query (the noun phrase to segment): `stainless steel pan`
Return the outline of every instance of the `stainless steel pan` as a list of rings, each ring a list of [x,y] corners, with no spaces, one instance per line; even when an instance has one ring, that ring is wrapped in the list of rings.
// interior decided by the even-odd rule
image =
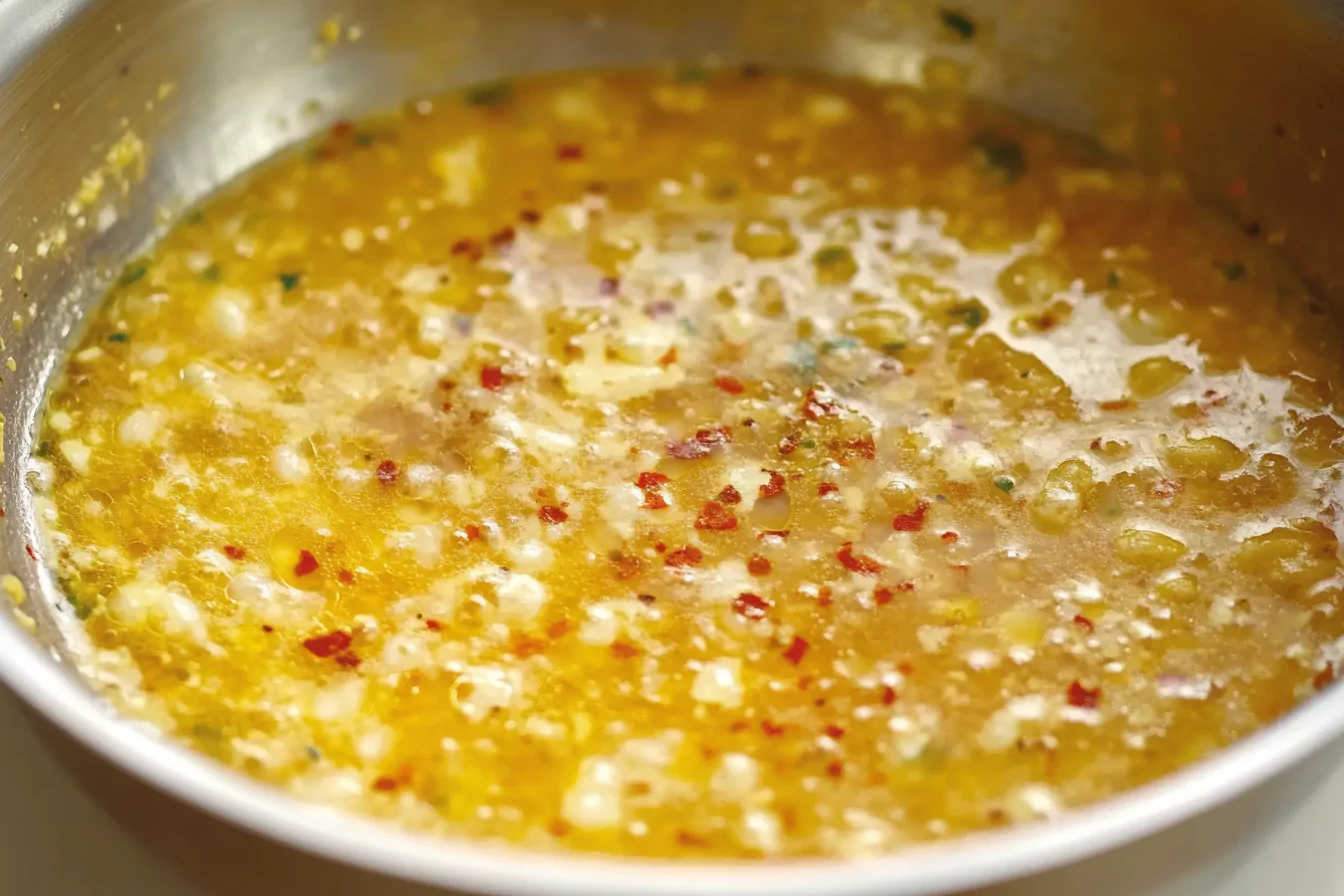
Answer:
[[[475,843],[421,839],[292,800],[114,717],[72,671],[77,624],[29,549],[41,553],[26,482],[33,427],[42,396],[82,318],[118,266],[187,205],[272,153],[335,119],[470,81],[547,69],[693,58],[845,70],[884,79],[915,80],[928,53],[958,55],[972,64],[971,89],[1160,168],[1179,171],[1194,188],[1295,261],[1312,291],[1331,306],[1344,300],[1344,174],[1344,4],[1327,0],[1003,0],[957,0],[956,7],[982,24],[974,47],[938,43],[938,4],[913,0],[240,0],[0,0],[0,321],[4,463],[0,473],[0,567],[23,582],[32,631],[10,612],[0,613],[0,678],[56,726],[121,769],[214,816],[329,860],[455,890],[522,894],[924,894],[961,890],[1079,861],[1197,816],[1252,788],[1288,800],[1305,786],[1276,777],[1344,733],[1344,688],[1330,689],[1282,721],[1198,766],[1115,800],[1055,821],[979,835],[861,863],[681,864],[533,854]],[[144,171],[107,165],[108,152],[130,130],[148,148]],[[91,202],[92,186],[82,180],[101,169],[107,184]]]

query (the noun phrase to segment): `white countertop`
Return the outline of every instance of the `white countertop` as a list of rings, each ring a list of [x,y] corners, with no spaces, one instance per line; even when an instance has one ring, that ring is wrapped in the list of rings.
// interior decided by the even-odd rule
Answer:
[[[97,761],[59,739],[43,738],[13,696],[0,689],[0,864],[3,894],[81,896],[193,896],[216,893],[291,896],[424,896],[428,891],[378,880],[273,848],[181,808],[141,786],[108,771]],[[1050,875],[977,892],[977,896],[1342,896],[1344,885],[1344,751],[1338,748],[1278,785],[1255,792],[1200,825],[1180,828],[1163,838]],[[92,799],[75,778],[94,782],[100,799]]]

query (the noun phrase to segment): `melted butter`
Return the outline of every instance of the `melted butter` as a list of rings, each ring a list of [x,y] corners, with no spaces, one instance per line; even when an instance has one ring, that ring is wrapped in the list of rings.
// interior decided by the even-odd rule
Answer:
[[[40,449],[61,580],[98,650],[88,672],[129,708],[218,759],[302,795],[419,829],[641,855],[852,855],[1054,813],[1139,785],[1256,730],[1329,681],[1341,650],[1335,502],[1344,432],[1332,410],[1342,348],[1335,328],[1278,262],[1180,194],[988,107],[855,82],[721,72],[699,82],[647,73],[577,74],[478,89],[334,132],[215,198],[122,276],[51,397]]]

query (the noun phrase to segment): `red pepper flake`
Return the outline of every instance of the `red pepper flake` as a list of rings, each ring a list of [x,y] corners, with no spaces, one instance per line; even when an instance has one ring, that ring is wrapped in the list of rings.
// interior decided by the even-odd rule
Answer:
[[[897,531],[920,531],[923,527],[929,504],[924,501],[919,501],[913,511],[896,515],[893,519],[893,529]]]
[[[316,571],[320,565],[311,552],[307,550],[301,550],[299,559],[294,568],[294,574],[299,577],[306,576]]]
[[[704,557],[701,550],[693,546],[689,546],[673,551],[667,555],[664,561],[664,566],[678,568],[699,565]]]
[[[548,825],[548,831],[554,838],[563,838],[573,831],[572,825],[563,819],[555,818]]]
[[[348,649],[352,640],[351,636],[348,632],[341,630],[333,630],[328,633],[305,640],[302,645],[310,652],[321,658],[331,657]]]
[[[769,560],[761,554],[754,554],[748,559],[747,568],[750,574],[757,576],[763,576],[767,575],[771,572],[772,566]]]
[[[893,705],[897,699],[897,694],[894,688],[890,686],[884,686],[881,693],[881,703],[884,705]]]
[[[870,460],[876,459],[876,447],[872,434],[853,438],[845,442],[838,440],[833,440],[829,443],[829,447],[838,462],[847,466],[853,459]]]
[[[731,485],[727,485],[722,490],[717,497],[718,502],[728,505],[735,505],[741,503],[742,497],[740,493]]]
[[[958,542],[959,536],[957,532],[951,530],[943,532],[940,536],[941,540],[949,544],[954,544]]]
[[[1086,688],[1079,682],[1075,680],[1068,688],[1067,697],[1068,703],[1072,706],[1080,708],[1093,709],[1099,705],[1101,694],[1101,688],[1091,689]]]
[[[544,653],[549,646],[546,642],[539,639],[523,636],[519,636],[514,639],[511,650],[516,657],[523,659]]]
[[[675,834],[677,845],[684,847],[699,848],[708,845],[705,839],[694,833],[683,829],[678,829]]]
[[[761,721],[761,728],[763,733],[768,737],[775,737],[780,736],[785,733],[787,726],[775,723],[768,719]]]
[[[828,776],[837,778],[843,776],[844,772],[844,764],[839,760],[833,760],[826,765],[826,772]]]
[[[904,676],[909,676],[913,674],[914,668],[912,664],[908,661],[900,661],[897,665],[897,671]]]
[[[341,119],[332,124],[329,132],[331,137],[338,138],[342,138],[350,135],[353,131],[354,126],[352,122],[345,119]]]
[[[715,449],[731,442],[731,430],[723,425],[712,429],[700,429],[692,437],[677,443],[670,443],[667,447],[668,454],[675,458],[686,460],[701,459],[708,456]]]
[[[668,503],[661,491],[662,486],[668,482],[669,478],[664,474],[656,472],[641,472],[636,481],[636,485],[644,494],[644,500],[641,506],[644,509],[656,510],[668,507]]]
[[[535,209],[522,209],[519,214],[519,218],[523,223],[530,224],[537,224],[541,219],[541,213]]]
[[[745,389],[744,385],[737,379],[731,376],[725,375],[720,375],[715,378],[714,383],[720,390],[726,393],[734,395],[738,395],[743,393]]]
[[[786,660],[795,665],[800,663],[810,648],[809,642],[799,636],[795,636],[789,646],[784,652],[783,655]]]
[[[636,578],[641,574],[644,564],[640,557],[620,552],[612,553],[611,559],[615,568],[615,575],[618,580],[628,580]]]
[[[883,567],[879,562],[862,554],[856,555],[853,551],[852,542],[845,542],[837,552],[837,559],[847,570],[864,575],[878,575]]]
[[[750,620],[759,620],[765,618],[772,606],[773,602],[758,595],[744,592],[733,600],[733,609],[739,615]]]
[[[730,509],[718,501],[707,501],[702,508],[695,521],[695,528],[704,531],[728,531],[738,527],[738,519]]]
[[[1316,690],[1320,690],[1332,683],[1335,678],[1335,673],[1333,663],[1329,662],[1313,679],[1312,685]]]
[[[32,545],[30,544],[25,544],[25,550],[30,559],[35,562],[39,559]]]
[[[1095,627],[1093,621],[1081,614],[1077,614],[1072,619],[1073,623],[1089,634],[1094,633]]]
[[[888,588],[883,587],[875,590],[873,595],[875,604],[881,606],[889,604],[894,600],[894,592]]]
[[[770,498],[783,492],[785,488],[786,482],[784,477],[781,473],[771,470],[763,469],[760,471],[766,473],[769,477],[769,481],[765,484],[760,486],[758,495],[760,499]]]
[[[1184,484],[1181,480],[1162,477],[1150,487],[1149,492],[1152,497],[1159,499],[1170,499],[1181,493],[1184,489]]]
[[[549,525],[555,525],[567,521],[569,517],[566,511],[561,507],[550,505],[543,505],[538,512],[538,516],[541,521]]]
[[[783,437],[778,444],[778,453],[782,456],[787,456],[793,453],[799,447],[802,437],[794,432]]]
[[[345,568],[340,568],[337,572],[337,578],[340,583],[346,585],[354,584],[353,583],[355,579],[354,573],[350,570]]]
[[[1109,400],[1100,402],[1100,408],[1104,411],[1120,411],[1133,409],[1138,406],[1134,401],[1125,399],[1119,400]]]
[[[658,364],[663,367],[666,367],[676,363],[678,356],[676,347],[674,346],[667,351],[663,356],[658,359]]]
[[[809,420],[815,420],[829,416],[833,416],[839,413],[839,408],[837,404],[826,400],[819,396],[816,388],[810,388],[804,398],[801,410],[804,417]]]
[[[240,547],[230,544],[226,544],[223,548],[223,552],[229,559],[237,561],[243,559],[246,555],[246,550]]]
[[[347,652],[339,653],[335,658],[335,662],[343,668],[352,669],[358,668],[362,662],[361,658],[352,652]]]
[[[483,253],[481,246],[476,241],[466,238],[461,238],[455,242],[451,248],[451,254],[458,256],[465,256],[474,261],[480,259]]]
[[[579,144],[571,143],[566,143],[558,146],[556,153],[557,160],[566,161],[576,161],[582,159],[584,155],[583,147]]]
[[[833,740],[838,740],[844,737],[846,730],[840,726],[832,724],[825,727],[824,732],[826,736]]]
[[[512,244],[516,239],[516,230],[511,226],[507,226],[490,236],[489,241],[493,247],[503,247]]]
[[[547,636],[556,641],[567,634],[569,630],[569,622],[564,618],[552,623],[547,627],[546,632]]]
[[[268,624],[262,624],[261,628],[263,632],[269,634],[274,632],[274,627]]]
[[[376,476],[379,482],[384,485],[391,485],[396,481],[400,473],[398,466],[395,462],[389,459],[381,462],[376,469]]]
[[[667,549],[666,544],[660,541],[654,544],[654,548],[657,553],[660,554],[666,553]]]
[[[616,296],[619,292],[620,282],[618,278],[612,277],[604,277],[599,280],[597,290],[600,295],[608,297]]]
[[[828,586],[822,586],[818,592],[817,603],[819,607],[826,607],[831,606],[834,602],[832,589]]]
[[[505,381],[505,376],[501,368],[497,366],[485,366],[481,369],[480,376],[480,385],[487,390],[494,391],[502,387]]]
[[[830,494],[839,492],[839,486],[835,483],[827,481],[819,484],[817,490],[818,497],[823,497]]]
[[[442,624],[439,620],[433,619],[425,619],[425,626],[428,630],[436,632],[442,631]]]
[[[381,776],[373,781],[373,787],[376,791],[383,792],[393,792],[399,789],[399,783],[393,777],[387,776]]]
[[[637,594],[637,598],[642,604],[651,605],[657,601],[657,597],[655,595],[646,593]]]
[[[611,652],[614,657],[620,659],[628,659],[640,655],[641,651],[635,646],[623,641],[616,641],[611,644]]]

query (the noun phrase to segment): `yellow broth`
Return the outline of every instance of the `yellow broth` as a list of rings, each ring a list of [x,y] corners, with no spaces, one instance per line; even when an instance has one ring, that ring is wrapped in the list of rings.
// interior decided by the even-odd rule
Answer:
[[[691,69],[674,72],[577,73],[475,88],[332,132],[207,203],[123,274],[49,399],[34,475],[53,563],[93,645],[85,670],[123,706],[211,756],[300,795],[420,829],[566,848],[664,856],[855,855],[1057,813],[1150,781],[1254,731],[1331,681],[1342,650],[1336,495],[1344,432],[1331,407],[1344,350],[1333,322],[1261,245],[1195,205],[1174,183],[1131,172],[1077,143],[960,97],[816,77]]]

